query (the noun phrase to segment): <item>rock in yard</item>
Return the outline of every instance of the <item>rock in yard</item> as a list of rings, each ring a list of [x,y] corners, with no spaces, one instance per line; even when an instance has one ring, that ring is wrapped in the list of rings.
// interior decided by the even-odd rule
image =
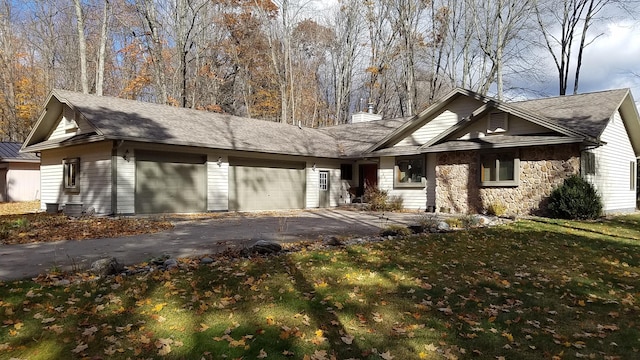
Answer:
[[[202,264],[210,264],[214,262],[215,261],[211,258],[209,257],[205,257],[200,260],[201,265]]]
[[[259,240],[247,249],[249,253],[270,254],[278,253],[282,250],[282,246],[278,243],[273,241]]]
[[[425,231],[425,227],[421,225],[412,225],[408,226],[408,229],[411,230],[412,233],[417,234],[423,233]]]
[[[446,231],[450,230],[450,228],[449,224],[443,221],[439,221],[436,227],[437,231]]]
[[[92,263],[90,271],[95,274],[101,276],[111,275],[120,273],[124,270],[124,266],[118,262],[114,256],[110,258],[106,258],[100,259]]]
[[[325,240],[325,244],[331,246],[341,246],[345,244],[339,239],[339,238],[335,236],[332,236]]]
[[[178,263],[176,259],[171,258],[164,261],[163,266],[168,270],[179,267],[178,266]]]

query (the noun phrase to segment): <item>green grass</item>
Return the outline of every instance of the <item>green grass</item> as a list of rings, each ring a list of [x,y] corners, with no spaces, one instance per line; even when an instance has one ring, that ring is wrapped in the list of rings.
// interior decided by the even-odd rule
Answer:
[[[634,215],[593,222],[560,221],[547,219],[520,221],[507,226],[413,237],[352,247],[297,252],[276,257],[249,259],[221,259],[208,266],[183,258],[183,270],[104,280],[90,280],[63,288],[25,281],[0,284],[0,358],[43,359],[97,358],[240,359],[331,359],[422,359],[460,358],[487,359],[571,359],[575,358],[616,359],[640,358],[640,216]]]

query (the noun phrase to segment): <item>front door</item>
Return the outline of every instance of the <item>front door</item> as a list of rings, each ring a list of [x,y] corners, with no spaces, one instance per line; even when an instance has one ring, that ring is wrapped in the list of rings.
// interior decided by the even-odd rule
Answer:
[[[323,208],[330,206],[330,188],[329,175],[329,171],[319,171],[319,206]]]
[[[359,167],[359,185],[357,196],[361,196],[364,195],[365,189],[369,187],[377,188],[378,182],[378,168],[377,164],[361,164]]]

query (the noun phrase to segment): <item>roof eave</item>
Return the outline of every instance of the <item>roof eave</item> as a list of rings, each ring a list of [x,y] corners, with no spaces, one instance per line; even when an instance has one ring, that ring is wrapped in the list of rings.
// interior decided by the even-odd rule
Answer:
[[[584,143],[584,138],[575,138],[565,137],[565,138],[538,140],[530,140],[522,139],[515,142],[493,143],[480,143],[469,140],[451,147],[444,149],[433,147],[426,148],[421,150],[422,153],[437,153],[453,151],[483,150],[486,149],[495,149],[514,148],[535,146],[554,145],[577,143]]]

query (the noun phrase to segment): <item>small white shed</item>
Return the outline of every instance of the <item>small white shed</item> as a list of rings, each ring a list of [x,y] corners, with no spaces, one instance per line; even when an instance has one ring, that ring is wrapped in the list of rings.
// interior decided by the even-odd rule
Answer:
[[[40,199],[40,159],[33,153],[19,153],[22,143],[14,142],[0,142],[0,202],[8,202],[31,201]]]

